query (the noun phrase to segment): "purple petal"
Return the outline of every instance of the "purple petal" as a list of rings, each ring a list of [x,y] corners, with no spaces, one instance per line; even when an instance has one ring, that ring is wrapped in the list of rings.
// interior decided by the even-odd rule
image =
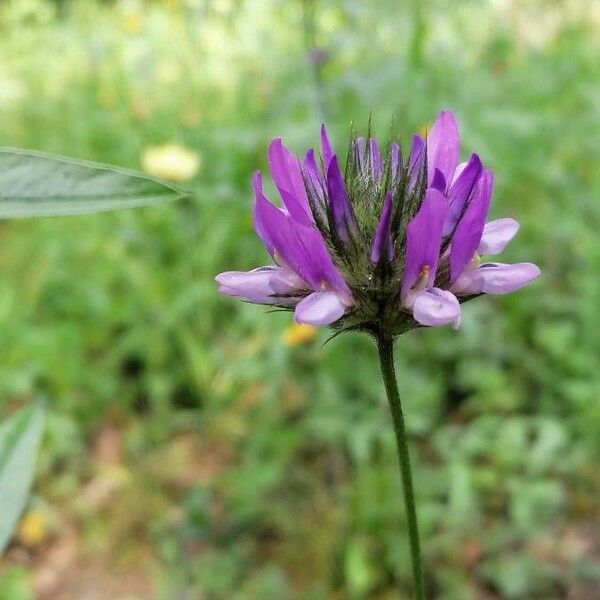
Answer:
[[[311,272],[315,275],[312,281],[314,290],[321,290],[326,288],[335,290],[350,306],[353,302],[351,292],[342,276],[335,266],[328,252],[322,237],[319,231],[313,227],[310,228],[298,225],[295,229],[297,234],[297,240],[303,251],[304,259],[310,266]]]
[[[348,242],[351,233],[355,232],[356,227],[352,210],[343,179],[335,154],[330,161],[327,171],[327,186],[330,205],[337,234],[343,242]]]
[[[400,169],[402,165],[402,159],[401,148],[396,142],[392,143],[390,148],[391,164],[391,174],[392,178],[397,177]]]
[[[417,183],[424,166],[425,152],[425,141],[418,135],[416,134],[412,136],[411,145],[408,162],[408,188],[410,192]]]
[[[322,175],[315,158],[315,153],[313,149],[311,149],[306,152],[302,167],[302,172],[314,189],[314,190],[320,197],[322,200],[324,197],[324,192],[323,187],[324,183]]]
[[[215,279],[219,285],[219,292],[225,295],[239,297],[254,303],[263,304],[275,304],[293,306],[299,301],[297,296],[306,294],[307,284],[289,269],[281,267],[271,267],[263,267],[247,272],[232,271],[219,274]],[[296,297],[290,297],[293,293]]]
[[[310,225],[312,221],[312,214],[310,209],[298,159],[283,145],[280,138],[274,138],[271,143],[268,150],[269,168],[274,182],[280,193],[282,199],[292,218],[304,224]]]
[[[362,175],[365,173],[365,167],[366,145],[365,139],[362,137],[358,137],[355,141],[353,150],[355,163],[357,172]]]
[[[371,171],[371,175],[374,180],[380,179],[383,171],[381,157],[379,149],[377,142],[373,137],[369,141],[370,155]]]
[[[255,186],[256,200],[254,208],[254,221],[255,229],[265,244],[275,262],[280,266],[285,266],[292,270],[315,289],[319,289],[322,279],[322,274],[312,257],[307,252],[304,244],[300,238],[299,232],[308,237],[316,235],[320,238],[320,234],[311,227],[306,227],[295,221],[291,217],[269,202],[262,192],[260,184],[260,173],[255,178]]]
[[[501,253],[516,234],[519,228],[519,223],[515,220],[511,218],[501,218],[485,224],[482,237],[479,245],[478,252],[483,255],[497,255]]]
[[[514,264],[494,263],[487,263],[475,269],[467,271],[456,283],[452,288],[457,294],[464,295],[483,293],[500,295],[510,293],[519,289],[537,278],[540,274],[540,269],[532,263],[518,263]]]
[[[427,137],[427,158],[428,178],[431,183],[435,168],[438,168],[444,176],[446,181],[450,182],[458,162],[460,147],[457,123],[452,112],[447,110],[442,110],[436,119]]]
[[[422,291],[416,294],[413,307],[413,316],[416,321],[423,325],[430,326],[440,326],[452,323],[456,329],[460,322],[461,309],[457,298],[450,292],[442,290],[438,288],[434,288],[430,291]]]
[[[446,181],[444,176],[440,170],[436,168],[433,177],[431,181],[430,187],[434,188],[443,193],[445,193],[446,189]]]
[[[450,283],[455,282],[459,277],[472,259],[480,244],[489,207],[493,183],[493,174],[486,170],[478,182],[474,194],[456,228],[452,239],[450,251],[450,264],[451,270]]]
[[[255,196],[255,203],[253,211],[253,224],[256,233],[262,241],[272,258],[274,255],[274,247],[273,242],[269,233],[269,228],[268,223],[263,222],[263,211],[257,211],[257,206],[261,203],[263,198],[265,199],[262,189],[262,176],[260,171],[255,171],[253,178],[253,185]]]
[[[256,198],[254,209],[254,218],[255,230],[264,243],[272,257],[279,266],[285,266],[297,273],[299,277],[308,283],[312,289],[319,290],[325,285],[336,290],[351,303],[352,295],[343,278],[333,263],[321,234],[313,225],[306,226],[294,220],[269,202],[262,192],[260,173],[258,171],[254,178]]]
[[[448,217],[444,229],[444,236],[451,234],[462,214],[466,203],[473,192],[474,188],[482,173],[483,169],[481,162],[477,154],[472,154],[468,162],[450,188],[447,195],[450,208]]]
[[[322,291],[312,293],[297,304],[295,311],[294,318],[296,322],[312,325],[328,325],[338,320],[344,315],[346,308],[338,294],[332,291]]]
[[[305,226],[299,223],[271,204],[262,193],[256,199],[254,212],[257,231],[261,230],[268,241],[272,246],[272,257],[278,265],[288,267],[315,290],[320,290],[325,285],[334,289],[351,301],[352,295],[344,280],[334,264],[327,250],[321,234],[314,226]]]
[[[325,201],[325,195],[323,177],[316,163],[314,150],[310,148],[307,152],[303,161],[302,170],[306,183],[305,183],[311,197],[311,201],[314,205],[314,209],[316,209],[323,219],[327,216],[324,205]]]
[[[380,218],[375,233],[370,255],[371,262],[376,265],[380,260],[382,253],[385,253],[388,262],[392,262],[394,256],[394,252],[391,233],[392,197],[391,192],[388,192],[385,197]]]
[[[330,144],[325,125],[323,123],[321,126],[321,138],[322,154],[325,170],[327,170],[330,162],[334,155]]]
[[[438,263],[442,236],[442,228],[448,212],[447,202],[442,193],[437,190],[430,188],[426,192],[423,202],[418,212],[408,225],[407,229],[404,273],[402,285],[402,296],[404,297],[420,277],[427,274],[426,287],[432,287]]]

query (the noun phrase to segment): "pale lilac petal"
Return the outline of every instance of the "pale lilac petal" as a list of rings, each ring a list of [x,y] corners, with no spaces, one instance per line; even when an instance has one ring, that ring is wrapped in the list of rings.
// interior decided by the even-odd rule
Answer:
[[[380,218],[375,233],[371,250],[370,257],[372,263],[377,265],[383,253],[389,262],[393,262],[394,252],[391,236],[391,223],[392,209],[393,205],[391,192],[388,192],[385,197]]]
[[[380,152],[377,142],[373,137],[369,140],[371,171],[371,175],[374,180],[376,180],[380,178],[382,174],[383,170]]]
[[[519,223],[515,220],[511,218],[500,218],[485,224],[482,237],[479,245],[478,252],[482,255],[497,255],[501,253],[516,234],[519,228]]]
[[[323,123],[321,126],[321,138],[322,154],[325,171],[327,171],[330,162],[334,155],[330,144],[325,125]]]
[[[312,293],[297,304],[294,315],[295,322],[313,325],[328,325],[340,319],[346,311],[346,307],[337,293],[333,291],[322,291]]]
[[[428,178],[430,183],[432,179],[435,167],[439,169],[445,177],[446,181],[450,181],[458,162],[460,148],[458,128],[455,118],[452,112],[447,110],[442,110],[436,119],[427,137],[427,158]]]
[[[336,231],[340,239],[344,242],[348,242],[351,233],[355,232],[356,228],[352,208],[346,190],[344,181],[338,163],[336,155],[331,158],[327,172],[327,187],[329,200]]]
[[[366,153],[366,140],[362,137],[358,137],[354,143],[354,158],[356,166],[356,169],[359,174],[364,175],[365,171]]]
[[[403,297],[418,280],[424,268],[428,269],[427,287],[432,287],[438,263],[442,236],[442,228],[448,212],[447,202],[442,193],[437,190],[430,188],[426,192],[423,202],[418,212],[408,225],[407,229],[404,273],[401,292]]]
[[[444,236],[450,235],[454,230],[464,210],[466,205],[474,190],[477,183],[482,175],[483,169],[482,164],[477,154],[472,154],[469,160],[464,168],[451,186],[447,195],[450,209],[447,220],[444,227]]]
[[[451,186],[456,181],[467,165],[469,161],[464,161],[457,166],[452,177],[450,184]]]
[[[313,221],[302,176],[298,159],[284,146],[280,138],[274,138],[268,148],[269,168],[272,178],[280,193],[282,199],[292,218],[304,224],[310,225]]]
[[[532,263],[518,263],[514,264],[494,263],[488,263],[469,271],[456,282],[452,289],[456,294],[465,295],[483,293],[499,295],[513,292],[533,281],[540,275],[540,269]]]
[[[451,324],[453,329],[457,331],[460,327],[462,314],[462,309],[461,311],[457,317],[453,320]]]
[[[480,244],[489,207],[493,184],[493,176],[491,171],[485,171],[477,183],[472,198],[468,204],[465,211],[456,228],[452,238],[450,253],[450,283],[455,282],[471,261]]]
[[[437,288],[433,288],[429,291],[425,290],[417,293],[414,299],[413,312],[413,316],[416,321],[423,325],[430,326],[440,326],[452,323],[456,329],[460,321],[461,308],[457,299],[452,293]]]
[[[219,292],[225,295],[239,297],[254,303],[293,306],[299,301],[299,297],[307,294],[307,284],[292,271],[286,268],[272,266],[270,267],[262,267],[246,272],[232,271],[219,274],[215,279],[219,285]]]

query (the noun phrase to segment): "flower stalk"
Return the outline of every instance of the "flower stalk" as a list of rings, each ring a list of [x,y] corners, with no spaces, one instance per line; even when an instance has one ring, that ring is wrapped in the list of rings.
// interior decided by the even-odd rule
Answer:
[[[380,366],[392,417],[397,446],[402,482],[405,507],[407,515],[410,547],[414,586],[414,594],[415,600],[424,600],[424,585],[417,517],[408,444],[403,412],[397,385],[394,363],[393,339],[381,332],[376,336],[379,355]]]

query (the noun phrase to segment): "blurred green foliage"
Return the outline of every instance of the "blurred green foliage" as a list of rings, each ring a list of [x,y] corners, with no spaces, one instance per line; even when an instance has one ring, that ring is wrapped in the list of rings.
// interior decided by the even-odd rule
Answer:
[[[454,109],[461,125],[464,154],[476,150],[497,175],[492,214],[519,218],[522,230],[506,253],[506,261],[529,260],[541,265],[544,275],[534,286],[509,297],[481,299],[465,306],[462,330],[418,330],[398,340],[398,370],[411,438],[428,585],[433,598],[597,598],[600,583],[599,478],[600,440],[600,242],[600,180],[599,19],[593,4],[580,1],[343,2],[339,0],[124,0],[115,2],[8,0],[0,5],[1,144],[28,147],[137,168],[147,147],[173,142],[195,150],[203,164],[191,183],[195,201],[114,215],[0,223],[0,398],[10,408],[41,394],[48,399],[49,420],[36,490],[37,500],[59,515],[56,536],[74,520],[87,553],[112,552],[115,579],[124,564],[150,564],[156,598],[392,598],[398,587],[410,598],[410,563],[392,432],[371,340],[347,335],[329,343],[287,348],[280,337],[291,317],[217,296],[213,276],[222,270],[248,268],[265,263],[265,254],[251,227],[251,172],[266,165],[266,145],[277,134],[298,152],[317,141],[319,121],[326,118],[338,147],[345,147],[351,119],[361,128],[372,110],[375,129],[384,136],[392,116],[405,137],[430,122],[441,107]],[[98,514],[80,507],[82,492],[99,472],[93,443],[109,423],[124,444],[111,508]],[[28,570],[8,564],[0,578],[0,598],[28,598]]]

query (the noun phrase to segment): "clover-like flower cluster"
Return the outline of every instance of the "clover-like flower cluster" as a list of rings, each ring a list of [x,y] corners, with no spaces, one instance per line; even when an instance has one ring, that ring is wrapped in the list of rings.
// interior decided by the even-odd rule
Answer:
[[[481,257],[499,255],[520,227],[514,219],[507,218],[486,222],[493,186],[493,175],[473,153],[468,160],[459,164],[459,135],[455,119],[451,111],[441,111],[426,138],[414,134],[406,160],[397,141],[389,142],[383,156],[375,138],[351,137],[344,174],[322,125],[320,157],[311,148],[302,161],[288,151],[279,138],[274,139],[268,149],[269,170],[283,202],[281,208],[275,206],[264,196],[260,171],[254,175],[254,227],[275,264],[244,272],[224,272],[216,277],[221,293],[256,303],[293,309],[296,322],[317,325],[331,325],[336,329],[383,331],[392,336],[418,326],[460,325],[461,303],[480,294],[505,294],[516,290],[535,279],[541,271],[535,264],[483,262]]]

